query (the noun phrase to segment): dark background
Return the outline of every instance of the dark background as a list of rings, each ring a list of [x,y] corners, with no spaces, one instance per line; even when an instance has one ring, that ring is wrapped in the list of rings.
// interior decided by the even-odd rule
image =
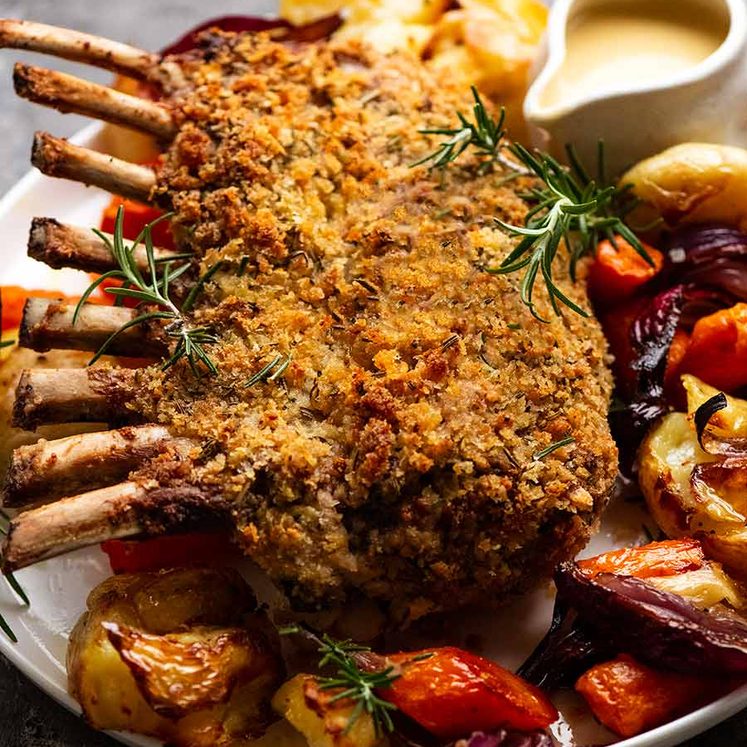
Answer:
[[[96,0],[0,0],[0,17],[27,18],[109,36],[151,50],[157,49],[176,38],[189,27],[211,16],[236,13],[266,13],[274,8],[273,0],[125,0],[111,2]],[[82,721],[59,706],[27,680],[0,655],[0,747],[115,747],[115,742],[88,729]],[[64,116],[17,99],[12,92],[11,73],[13,63],[19,59],[35,60],[35,56],[9,50],[0,52],[0,193],[4,193],[29,167],[28,160],[32,133],[39,128],[60,136],[69,136],[87,122],[75,116]],[[688,747],[739,747],[747,744],[747,710],[706,734],[688,743]],[[110,75],[67,63],[37,58],[36,62],[59,69],[75,71],[91,79],[105,81]]]

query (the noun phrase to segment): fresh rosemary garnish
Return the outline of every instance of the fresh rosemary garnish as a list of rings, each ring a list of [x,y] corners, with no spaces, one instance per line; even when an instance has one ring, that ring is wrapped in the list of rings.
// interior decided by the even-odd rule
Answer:
[[[30,606],[30,599],[12,572],[6,571],[2,574],[8,584],[25,606]],[[18,639],[13,630],[0,613],[0,628],[13,643],[17,643]],[[9,515],[2,509],[0,509],[0,516],[7,522],[11,521]],[[7,536],[8,530],[6,526],[0,524],[0,533]]]
[[[496,219],[496,223],[508,232],[521,238],[515,249],[496,267],[485,268],[492,274],[507,274],[525,270],[521,288],[521,298],[538,320],[545,321],[535,310],[534,293],[537,279],[542,276],[554,313],[560,314],[560,303],[583,316],[588,316],[587,312],[560,290],[553,278],[553,263],[564,242],[567,247],[570,276],[574,281],[577,264],[580,258],[593,251],[602,238],[609,238],[614,244],[616,234],[628,241],[646,262],[654,264],[635,234],[624,222],[624,218],[636,203],[629,198],[628,189],[606,184],[603,143],[599,142],[597,174],[595,178],[590,177],[571,145],[566,148],[569,166],[564,166],[548,154],[531,152],[519,144],[504,142],[505,110],[495,119],[489,115],[477,91],[473,85],[473,122],[458,111],[459,126],[419,130],[423,134],[448,136],[437,149],[411,165],[415,166],[430,162],[431,167],[444,170],[472,145],[481,161],[481,172],[499,162],[508,170],[510,178],[527,175],[538,178],[542,184],[523,196],[534,205],[528,212],[523,226],[515,226]]]
[[[394,727],[390,712],[396,710],[396,706],[378,696],[375,690],[390,687],[399,676],[392,666],[378,672],[368,672],[361,670],[354,655],[370,651],[370,647],[360,646],[349,641],[338,642],[325,635],[318,652],[323,656],[319,662],[320,670],[329,665],[337,667],[336,675],[332,677],[321,677],[319,681],[322,690],[341,689],[329,701],[333,702],[345,699],[349,699],[355,702],[355,706],[348,720],[345,733],[349,732],[360,716],[365,712],[372,718],[376,735],[393,731]]]
[[[386,732],[391,733],[394,729],[391,713],[397,710],[395,705],[379,697],[376,691],[390,687],[400,676],[391,665],[379,671],[369,671],[360,667],[360,658],[372,653],[370,648],[350,641],[337,641],[325,634],[320,637],[305,628],[293,625],[279,630],[280,635],[300,634],[316,643],[321,657],[317,666],[321,671],[328,667],[336,667],[335,676],[319,676],[318,681],[321,690],[340,690],[330,698],[330,703],[347,699],[352,700],[355,704],[343,733],[347,734],[364,712],[371,717],[376,735],[380,736]]]
[[[569,436],[551,444],[533,455],[533,461],[541,461],[555,451],[563,447],[571,444],[575,442],[575,437]]]
[[[553,264],[564,242],[567,246],[571,279],[575,280],[576,265],[581,257],[592,252],[603,238],[609,238],[614,244],[616,234],[627,241],[646,262],[653,263],[636,236],[624,222],[622,217],[630,207],[624,204],[627,189],[611,186],[601,186],[587,174],[571,147],[567,149],[570,167],[565,167],[548,154],[532,153],[518,143],[509,145],[510,152],[545,185],[535,188],[525,196],[535,204],[527,213],[524,226],[515,226],[496,219],[496,223],[512,234],[522,237],[519,243],[497,267],[485,269],[492,274],[507,274],[525,270],[521,288],[521,298],[536,318],[546,321],[537,314],[534,304],[534,292],[537,279],[541,275],[547,290],[552,307],[556,314],[560,314],[559,302],[584,317],[589,314],[564,294],[554,282]],[[600,143],[599,160],[599,178],[603,179],[603,149]]]
[[[277,353],[273,359],[247,380],[244,387],[250,387],[262,381],[273,382],[280,378],[290,365],[292,359],[291,355],[284,356]]]
[[[474,146],[482,162],[482,167],[488,167],[494,162],[500,160],[503,139],[505,135],[504,125],[505,119],[505,110],[501,109],[499,116],[496,120],[491,116],[485,107],[476,88],[472,85],[471,89],[474,100],[472,122],[460,112],[456,112],[460,124],[453,128],[435,128],[418,130],[421,134],[447,136],[447,139],[440,143],[436,150],[411,165],[416,166],[430,162],[431,167],[443,169],[458,158],[469,146]]]
[[[116,297],[118,304],[128,297],[148,306],[154,306],[161,310],[144,312],[123,325],[106,340],[88,364],[93,364],[103,355],[120,334],[130,328],[151,320],[163,320],[167,322],[163,332],[174,342],[173,353],[162,363],[162,369],[166,370],[182,359],[186,359],[195,375],[199,377],[202,372],[201,367],[213,374],[217,374],[217,368],[204,347],[215,343],[219,340],[208,327],[192,325],[186,316],[205,284],[217,271],[223,263],[218,263],[209,269],[196,283],[180,309],[169,297],[170,284],[190,268],[189,262],[174,266],[174,262],[190,255],[177,255],[166,261],[156,260],[151,230],[159,222],[171,216],[165,215],[146,225],[132,243],[127,247],[123,233],[124,211],[121,205],[117,213],[112,240],[106,235],[95,229],[95,233],[105,242],[118,265],[118,269],[104,273],[91,284],[80,299],[74,313],[73,324],[77,321],[83,305],[98,286],[107,280],[114,279],[122,282],[122,287],[107,287],[104,291]],[[134,257],[135,249],[141,244],[145,247],[148,269],[146,273],[141,272]]]

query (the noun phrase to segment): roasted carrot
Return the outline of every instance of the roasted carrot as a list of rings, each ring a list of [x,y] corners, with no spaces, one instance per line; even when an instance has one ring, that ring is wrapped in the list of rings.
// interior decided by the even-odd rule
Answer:
[[[26,300],[30,297],[57,299],[63,299],[68,301],[77,302],[77,298],[68,297],[60,291],[40,289],[31,290],[18,286],[2,286],[2,331],[16,330],[20,324]],[[93,297],[92,302],[97,301]]]
[[[623,737],[630,737],[660,725],[695,708],[710,695],[714,697],[724,689],[723,685],[703,677],[655,670],[626,655],[620,655],[615,659],[592,667],[577,681],[575,688],[585,699],[596,718],[608,728]]]
[[[680,373],[688,373],[696,376],[712,386],[725,391],[730,392],[747,384],[747,303],[739,303],[732,307],[719,311],[698,320],[694,326],[688,345],[679,367]]]
[[[653,262],[653,266],[646,262],[631,245],[620,236],[616,236],[614,245],[610,240],[603,240],[597,247],[594,261],[589,269],[588,284],[590,297],[598,307],[609,308],[632,296],[638,289],[659,273],[663,265],[663,254],[653,247],[644,243],[644,248]]]
[[[705,561],[704,553],[699,540],[687,538],[685,539],[660,541],[637,547],[623,548],[578,561],[579,568],[589,576],[603,573],[610,573],[645,578],[668,576],[700,569]]]
[[[401,676],[388,688],[381,690],[379,694],[440,739],[447,740],[455,739],[475,731],[489,732],[501,728],[529,731],[546,728],[558,718],[557,710],[539,689],[491,661],[454,647],[446,647],[387,656],[389,660],[401,667]]]

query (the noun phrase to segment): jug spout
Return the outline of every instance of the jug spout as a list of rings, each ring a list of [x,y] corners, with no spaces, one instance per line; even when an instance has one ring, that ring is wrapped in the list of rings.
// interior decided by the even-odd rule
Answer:
[[[610,169],[617,173],[633,162],[683,140],[732,138],[737,128],[728,127],[728,119],[743,121],[743,112],[734,110],[734,102],[747,95],[747,12],[744,0],[560,0],[550,15],[544,64],[529,90],[523,105],[533,145],[561,156],[566,144],[573,144],[582,157],[595,158],[599,139],[606,143]],[[737,145],[745,145],[743,130],[739,128]],[[723,99],[723,107],[713,99]]]

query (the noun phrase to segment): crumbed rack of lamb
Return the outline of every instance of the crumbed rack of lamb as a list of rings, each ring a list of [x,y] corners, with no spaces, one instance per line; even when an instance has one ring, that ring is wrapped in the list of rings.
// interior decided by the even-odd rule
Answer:
[[[544,298],[536,300],[544,325],[528,312],[515,278],[488,274],[514,244],[492,219],[521,222],[528,208],[520,196],[523,177],[483,168],[469,152],[446,171],[410,166],[434,146],[417,130],[445,126],[470,105],[468,94],[405,53],[383,55],[353,42],[300,43],[268,34],[205,33],[197,51],[165,58],[99,38],[27,22],[2,21],[0,45],[40,51],[125,73],[161,90],[157,101],[137,98],[60,73],[23,65],[15,67],[16,91],[33,101],[153,133],[163,144],[163,160],[154,168],[125,162],[41,133],[34,140],[32,162],[46,174],[76,180],[170,210],[180,251],[193,254],[175,299],[220,262],[188,317],[217,335],[208,350],[218,372],[197,377],[184,360],[164,372],[159,363],[173,344],[159,319],[129,329],[109,352],[151,360],[136,368],[99,363],[84,370],[26,370],[18,386],[14,421],[27,429],[54,422],[105,421],[116,429],[22,447],[14,453],[4,488],[4,505],[19,508],[4,546],[4,566],[11,570],[101,540],[221,525],[233,527],[236,543],[283,588],[297,608],[337,606],[359,595],[379,601],[396,620],[475,603],[490,603],[534,584],[585,544],[613,485],[617,455],[605,421],[611,384],[598,322],[571,313],[556,317]],[[94,351],[139,310],[86,305],[75,325],[69,303],[30,299],[19,340],[32,349],[71,348]],[[29,254],[48,265],[103,272],[116,266],[105,243],[89,231],[37,217],[30,232]],[[569,297],[584,304],[584,286],[561,276],[556,282]],[[542,449],[570,435],[574,441],[538,459]],[[274,376],[255,376],[279,359]],[[146,270],[144,250],[135,259]]]

